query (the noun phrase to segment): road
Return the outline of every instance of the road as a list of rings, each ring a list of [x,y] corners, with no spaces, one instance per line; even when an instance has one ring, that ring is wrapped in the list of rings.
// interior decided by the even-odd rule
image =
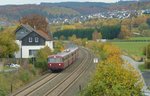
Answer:
[[[148,85],[149,87],[150,83],[150,74],[149,76],[150,71],[149,73],[145,72],[147,73],[142,73],[139,69],[138,67],[139,65],[145,63],[143,62],[137,62],[135,61],[131,58],[127,56],[122,55],[122,59],[126,62],[130,64],[138,71],[141,76],[141,78],[144,84],[142,91],[144,92],[145,96],[150,96],[150,92],[147,88]]]

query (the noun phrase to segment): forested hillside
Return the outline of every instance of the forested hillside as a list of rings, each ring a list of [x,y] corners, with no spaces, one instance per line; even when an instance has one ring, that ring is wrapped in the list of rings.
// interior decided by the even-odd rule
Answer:
[[[137,9],[137,3],[140,9],[144,9],[149,8],[150,2],[128,2],[120,1],[121,2],[113,3],[106,3],[98,2],[100,3],[94,2],[71,2],[53,3],[42,3],[38,5],[33,4],[23,5],[12,5],[0,6],[0,18],[6,18],[10,20],[17,20],[22,17],[29,14],[37,14],[42,15],[50,19],[59,17],[62,18],[69,18],[75,16],[87,15],[92,14],[114,10],[120,10],[124,9],[126,10],[133,9]]]

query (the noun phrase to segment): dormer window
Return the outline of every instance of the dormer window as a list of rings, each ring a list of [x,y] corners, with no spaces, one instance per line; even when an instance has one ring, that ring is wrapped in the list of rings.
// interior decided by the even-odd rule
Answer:
[[[23,34],[26,32],[22,31],[19,33]]]
[[[32,42],[32,37],[29,37],[29,42]]]
[[[39,38],[37,37],[35,37],[35,42],[39,42]]]

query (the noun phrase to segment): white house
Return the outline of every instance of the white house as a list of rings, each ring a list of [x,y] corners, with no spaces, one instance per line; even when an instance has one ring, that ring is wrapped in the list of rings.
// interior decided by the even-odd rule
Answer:
[[[48,46],[52,51],[53,49],[53,43],[52,36],[51,36],[47,33],[40,30],[37,30],[28,25],[21,24],[16,30],[15,33],[16,31],[16,42],[19,46],[20,50],[16,53],[15,52],[15,57],[18,58],[30,58],[36,55],[36,52],[40,49],[46,47],[44,46]]]

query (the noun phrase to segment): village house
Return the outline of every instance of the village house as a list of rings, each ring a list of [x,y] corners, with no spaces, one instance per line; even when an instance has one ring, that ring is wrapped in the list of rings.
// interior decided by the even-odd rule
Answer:
[[[35,56],[38,50],[45,47],[46,46],[48,46],[52,51],[53,49],[53,44],[52,35],[47,33],[40,30],[36,30],[36,28],[32,28],[31,26],[23,24],[21,24],[16,30],[15,32],[16,36],[16,42],[19,46],[19,50],[16,54],[15,52],[15,57],[18,58],[30,58]]]

